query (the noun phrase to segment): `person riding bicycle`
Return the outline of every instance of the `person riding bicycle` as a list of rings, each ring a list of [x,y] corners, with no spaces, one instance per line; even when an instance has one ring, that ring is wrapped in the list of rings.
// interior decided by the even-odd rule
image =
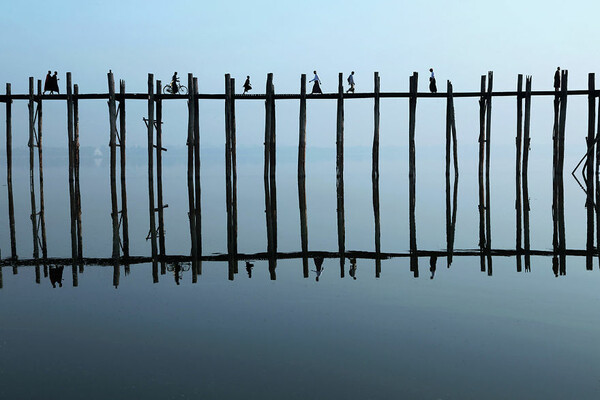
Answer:
[[[172,77],[171,86],[171,90],[173,94],[174,94],[178,93],[179,89],[179,83],[178,85],[179,79],[177,76],[177,72],[174,72],[174,74]]]

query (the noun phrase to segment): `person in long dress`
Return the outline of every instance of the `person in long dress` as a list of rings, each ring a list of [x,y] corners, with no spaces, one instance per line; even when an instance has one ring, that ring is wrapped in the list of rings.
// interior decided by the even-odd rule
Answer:
[[[560,89],[561,80],[560,71],[560,67],[557,67],[557,69],[554,75],[554,88],[557,93]]]
[[[250,78],[248,75],[247,78],[243,86],[244,90],[243,94],[245,94],[252,89],[252,87],[250,83]]]
[[[177,72],[174,72],[174,75],[172,76],[171,87],[171,91],[173,94],[177,94],[179,90],[179,84],[178,86],[179,79],[177,76]]]
[[[429,88],[431,93],[437,93],[437,89],[435,77],[434,73],[433,68],[430,68],[429,70],[431,74],[429,79],[430,83],[429,84]]]
[[[47,92],[52,92],[52,80],[51,71],[48,71],[48,72],[45,78],[44,85],[44,89],[43,94],[45,94]]]
[[[317,74],[317,72],[315,69],[314,74],[314,78],[308,82],[314,82],[314,83],[311,94],[322,94],[322,89],[321,91],[320,84],[321,82]]]
[[[56,94],[60,94],[58,82],[59,78],[57,76],[57,71],[54,71],[54,73],[51,78],[51,94],[55,91],[58,93]]]

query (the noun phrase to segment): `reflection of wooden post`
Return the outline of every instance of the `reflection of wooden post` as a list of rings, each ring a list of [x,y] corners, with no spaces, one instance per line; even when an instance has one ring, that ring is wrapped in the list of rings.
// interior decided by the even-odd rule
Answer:
[[[29,77],[29,97],[28,101],[29,121],[29,138],[28,142],[29,152],[29,172],[30,194],[31,213],[30,217],[32,225],[33,245],[33,256],[35,259],[39,258],[39,253],[37,229],[37,215],[35,195],[34,170],[34,153],[35,141],[34,134],[35,124],[34,93],[34,77]]]
[[[72,267],[72,283],[73,287],[78,287],[78,270],[76,266],[74,264]]]
[[[155,98],[153,88],[154,90],[154,78],[153,74],[148,74],[148,134],[147,138],[148,148],[148,182],[149,204],[150,232],[151,239],[152,257],[153,261],[156,260],[157,254],[156,226],[155,217],[154,192],[153,154],[154,140],[154,106]]]
[[[199,110],[198,87],[198,79],[194,76],[192,80],[194,94],[193,99],[194,104],[193,109],[193,122],[194,120],[193,129],[194,168],[194,187],[195,205],[194,209],[195,225],[195,234],[197,258],[197,270],[198,274],[201,274],[202,263],[201,259],[202,253],[202,238],[201,201],[201,187],[200,170],[201,164],[200,153]]]
[[[453,98],[453,88],[451,82],[447,81],[447,104],[446,127],[446,225],[447,247],[447,263],[448,267],[452,264],[453,257],[454,239],[456,216],[457,193],[458,187],[458,157],[454,107]],[[450,194],[451,188],[450,184],[451,180],[450,173],[450,160],[451,156],[453,157],[454,173],[454,182],[452,199],[451,203]]]
[[[586,267],[589,271],[593,269],[594,234],[594,181],[593,177],[594,169],[594,142],[596,118],[595,109],[595,74],[591,72],[588,76],[588,127],[587,148],[586,171],[586,191],[587,197],[586,202],[587,216]]]
[[[372,182],[373,198],[374,224],[376,260],[375,259],[376,267],[376,277],[379,278],[381,271],[381,260],[380,256],[381,248],[380,238],[381,234],[380,225],[380,212],[379,189],[379,144],[380,122],[380,78],[378,72],[374,72],[374,129],[372,153]]]
[[[3,282],[2,269],[0,266],[0,289],[4,288],[3,287]]]
[[[515,190],[516,196],[515,204],[516,214],[516,249],[517,271],[520,272],[522,268],[521,265],[522,241],[522,201],[521,192],[522,188],[521,177],[522,173],[521,169],[522,155],[522,134],[523,112],[523,98],[522,93],[523,75],[519,73],[517,84],[517,119],[516,148],[515,184],[516,184]]]
[[[117,136],[116,113],[115,86],[113,73],[109,71],[108,75],[109,97],[108,103],[110,123],[110,176],[111,198],[112,240],[112,258],[116,260],[120,255],[119,244],[120,240],[119,233],[119,224],[117,192],[116,175],[116,158]]]
[[[73,144],[74,181],[75,211],[77,239],[77,256],[80,261],[83,257],[82,242],[82,221],[80,183],[80,175],[79,171],[80,167],[79,138],[79,127],[78,104],[78,97],[79,93],[77,84],[74,85],[73,108],[74,129]],[[80,271],[83,272],[83,264],[80,262]]]
[[[192,266],[196,275],[198,272],[198,258],[196,232],[195,202],[194,191],[194,102],[195,104],[193,85],[193,77],[190,72],[188,75],[188,87],[190,88],[188,94],[188,125],[187,148],[188,152],[187,163],[188,208],[191,248]]]
[[[522,171],[523,193],[523,217],[524,239],[525,261],[525,270],[530,271],[530,247],[529,214],[530,208],[529,204],[528,185],[528,162],[530,146],[530,121],[531,99],[531,76],[526,76],[525,103],[525,114],[524,127],[523,150],[523,166]]]
[[[113,286],[116,288],[118,288],[120,280],[120,267],[117,260],[117,262],[113,266]]]
[[[13,190],[12,183],[12,107],[11,84],[7,82],[6,87],[6,143],[7,165],[7,181],[8,197],[9,219],[9,223],[11,246],[11,257],[13,260],[17,259],[15,227],[14,206]]]
[[[129,246],[128,223],[127,197],[126,190],[126,120],[125,97],[125,81],[120,79],[120,100],[119,107],[120,127],[119,131],[120,135],[120,165],[121,203],[122,233],[123,254],[125,258],[129,258]]]
[[[485,123],[486,101],[485,90],[486,92],[486,86],[485,75],[481,75],[481,82],[480,97],[479,104],[480,108],[479,119],[480,124],[479,135],[479,151],[478,174],[479,198],[479,246],[482,253],[480,260],[481,271],[485,272],[485,259],[483,255],[483,251],[486,247],[485,226],[485,212],[484,179],[484,167],[485,145]]]
[[[162,154],[163,150],[162,145],[162,99],[160,96],[156,96],[156,147],[157,181],[156,185],[157,189],[158,224],[159,242],[159,253],[161,257],[161,274],[166,273],[165,269],[166,269],[164,258],[166,253],[165,246],[164,217],[163,191],[162,182]],[[162,89],[161,80],[156,80],[156,93],[160,95]]]
[[[71,240],[72,258],[74,261],[77,257],[76,224],[76,204],[74,189],[74,120],[73,103],[72,88],[71,73],[67,71],[67,98],[68,130],[69,172],[69,189],[70,205],[71,227]]]
[[[340,260],[340,271],[341,277],[344,277],[345,249],[345,224],[344,201],[344,125],[343,74],[339,72],[338,81],[337,112],[337,124],[336,141],[337,155],[336,172],[337,194],[337,217],[338,239],[338,245]]]
[[[38,123],[37,127],[38,135],[38,153],[39,181],[40,203],[40,221],[42,237],[42,256],[44,260],[47,258],[47,243],[46,239],[45,216],[44,187],[43,162],[42,129],[43,125],[42,114],[42,101],[41,97],[42,93],[42,84],[41,80],[37,80],[38,106]]]
[[[416,227],[416,218],[415,214],[416,208],[416,163],[415,136],[416,114],[418,79],[418,73],[414,72],[410,78],[409,117],[409,207],[410,243],[410,251],[411,255],[410,259],[411,269],[416,277],[418,274],[418,261],[417,250]]]
[[[305,167],[306,151],[306,74],[302,74],[301,77],[300,103],[299,122],[299,135],[298,158],[298,185],[299,203],[300,217],[301,239],[303,271],[303,277],[307,279],[309,275],[308,256],[308,235],[307,216]]]

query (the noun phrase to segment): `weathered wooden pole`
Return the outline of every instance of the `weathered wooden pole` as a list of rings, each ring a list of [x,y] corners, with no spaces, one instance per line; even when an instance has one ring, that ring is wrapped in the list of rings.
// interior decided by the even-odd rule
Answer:
[[[44,186],[43,161],[42,130],[43,126],[42,113],[42,101],[41,96],[43,92],[41,80],[38,80],[37,85],[38,101],[37,99],[38,121],[37,129],[38,133],[38,156],[39,178],[40,208],[40,220],[42,239],[42,256],[44,260],[47,259],[47,242],[46,238],[45,215]]]
[[[587,148],[586,171],[586,204],[587,216],[586,267],[589,271],[593,269],[594,235],[594,181],[593,177],[594,169],[594,145],[596,121],[595,106],[595,74],[591,72],[588,76],[588,125]]]
[[[271,96],[270,98],[271,102],[271,111],[270,115],[271,119],[270,128],[271,129],[269,142],[270,148],[269,154],[270,158],[269,169],[269,179],[272,220],[273,253],[273,255],[276,258],[278,246],[277,202],[276,177],[276,106],[274,97],[275,93],[273,79],[271,79],[271,90],[270,88]],[[276,259],[274,259],[274,263],[276,264]]]
[[[148,185],[149,207],[150,231],[153,266],[157,256],[157,247],[156,228],[155,215],[154,192],[153,150],[154,148],[154,106],[155,102],[154,89],[154,76],[150,72],[148,75],[148,133],[147,141],[148,145]]]
[[[458,165],[457,144],[455,120],[455,115],[453,97],[453,87],[450,81],[447,81],[447,104],[446,127],[446,229],[447,251],[447,262],[448,268],[451,264],[453,259],[454,237],[456,214],[456,207],[458,183]],[[452,199],[451,203],[451,191],[450,158],[453,157],[454,175],[454,182]]]
[[[166,254],[165,245],[164,216],[163,190],[162,179],[162,154],[163,150],[162,143],[162,98],[156,95],[156,166],[157,177],[156,181],[157,197],[158,221],[159,247],[159,252],[161,259],[161,274],[167,273],[164,258]],[[156,93],[160,95],[162,92],[161,80],[156,80]]]
[[[486,247],[485,224],[485,208],[484,175],[485,142],[485,125],[486,103],[486,79],[485,75],[481,75],[481,84],[479,106],[480,106],[479,119],[479,159],[478,166],[479,204],[478,208],[479,214],[479,245],[481,252],[480,265],[482,273],[485,271],[485,260],[483,252]]]
[[[29,172],[30,194],[31,213],[30,217],[32,225],[33,245],[33,256],[35,259],[39,258],[38,233],[37,232],[37,215],[35,193],[34,166],[35,157],[34,156],[35,139],[34,135],[35,125],[34,90],[34,78],[30,76],[29,81],[28,113],[29,115],[29,138],[28,142],[29,152]]]
[[[417,248],[416,225],[416,161],[415,138],[416,112],[418,81],[418,73],[414,72],[410,78],[409,83],[410,92],[409,99],[409,208],[410,242],[410,251],[411,255],[410,260],[411,270],[415,276],[418,276],[418,261]]]
[[[600,263],[600,144],[596,144],[595,175],[595,200],[596,222],[596,249],[598,257]],[[600,100],[598,103],[598,125],[597,130],[600,134]]]
[[[198,272],[198,257],[196,231],[195,197],[194,192],[194,120],[195,116],[194,111],[195,99],[193,87],[193,76],[190,72],[188,75],[188,86],[190,89],[188,93],[188,132],[186,145],[188,150],[187,165],[188,209],[190,233],[191,247],[192,265],[196,275]]]
[[[530,128],[531,94],[531,88],[532,80],[531,76],[526,76],[525,103],[524,135],[523,142],[523,165],[522,172],[523,194],[523,217],[524,239],[525,261],[525,270],[530,272],[530,224],[529,215],[530,207],[528,189],[528,163],[530,147]]]
[[[381,243],[380,212],[379,189],[379,146],[380,124],[380,77],[378,72],[374,72],[374,128],[372,152],[372,183],[373,199],[375,246],[376,255],[375,264],[375,274],[378,279],[381,272],[381,260],[380,256],[381,250]]]
[[[491,241],[491,211],[490,178],[490,161],[491,139],[491,126],[492,104],[493,72],[489,70],[488,75],[487,95],[486,104],[486,144],[485,177],[486,183],[485,181],[486,227],[486,251],[488,266],[487,272],[491,277],[492,273],[492,267],[491,250],[492,246]]]
[[[129,249],[128,218],[127,198],[126,187],[126,124],[125,87],[125,81],[120,79],[120,96],[119,109],[120,127],[119,131],[120,135],[120,174],[121,196],[122,243],[123,251],[123,255],[126,259],[130,256]]]
[[[113,266],[113,286],[116,288],[118,288],[120,280],[120,267],[118,261],[115,261],[115,263]]]
[[[558,178],[559,182],[558,199],[558,217],[560,270],[563,274],[566,269],[566,256],[565,252],[566,248],[565,222],[564,207],[564,185],[563,178],[564,166],[565,134],[566,123],[567,101],[568,70],[562,70],[561,84],[559,126],[559,142],[558,165],[558,170],[559,174]]]
[[[116,174],[117,132],[117,115],[116,106],[115,85],[113,73],[111,72],[107,73],[108,79],[109,98],[108,101],[109,112],[110,138],[109,144],[110,148],[110,177],[111,199],[112,238],[112,258],[117,260],[120,255],[119,242],[120,244],[119,227],[118,205],[117,192]]]
[[[197,77],[192,78],[194,97],[193,96],[194,106],[193,110],[194,114],[193,136],[194,156],[194,187],[195,205],[194,209],[195,223],[196,248],[198,261],[197,270],[198,274],[201,274],[202,238],[201,187],[200,168],[201,168],[200,147],[199,114],[198,81]]]
[[[337,112],[336,137],[337,160],[336,165],[337,211],[338,245],[340,260],[340,273],[342,278],[344,277],[345,251],[345,223],[344,200],[344,107],[343,74],[339,72],[338,79]]]
[[[557,254],[559,245],[558,230],[558,157],[559,149],[558,145],[559,141],[559,123],[560,101],[560,92],[555,90],[554,103],[554,114],[553,133],[552,137],[553,141],[553,171],[552,175],[553,179],[553,195],[552,208],[553,230],[553,249],[556,255]]]
[[[515,202],[516,216],[516,250],[517,270],[519,273],[522,269],[522,262],[521,258],[522,248],[522,185],[521,179],[522,173],[521,167],[522,163],[522,141],[523,107],[523,97],[522,93],[523,79],[523,75],[519,73],[517,83],[517,120],[516,145],[515,186],[516,184],[515,190],[516,198]]]
[[[17,260],[16,241],[15,228],[14,205],[12,178],[12,107],[11,84],[7,82],[6,87],[6,144],[7,166],[7,181],[8,197],[9,219],[9,223],[11,246],[11,259]]]
[[[266,226],[267,230],[267,249],[270,256],[275,252],[274,247],[273,226],[271,205],[272,207],[269,175],[270,173],[270,154],[271,148],[270,144],[271,138],[271,130],[273,108],[272,107],[273,103],[272,99],[273,95],[272,91],[273,87],[272,82],[274,74],[270,73],[267,75],[265,109],[265,120],[264,163],[264,177],[265,199]]]
[[[72,259],[77,260],[77,251],[76,206],[75,190],[74,185],[74,119],[72,86],[71,73],[67,72],[66,76],[67,84],[67,117],[69,164],[69,191],[70,205],[71,227],[71,241]],[[74,276],[74,286],[76,281]]]
[[[230,110],[231,125],[230,126],[231,157],[232,179],[232,248],[235,260],[234,269],[234,273],[238,274],[238,264],[237,260],[238,250],[238,235],[237,212],[237,163],[236,140],[236,128],[235,105],[235,78],[230,78],[230,91],[231,95]]]
[[[301,240],[303,271],[303,277],[307,279],[309,275],[308,254],[308,233],[307,216],[305,167],[306,151],[306,74],[301,74],[300,100],[299,123],[298,167],[298,186],[299,204],[300,218]]]
[[[231,104],[232,100],[231,87],[231,79],[229,74],[225,74],[225,152],[226,174],[226,206],[227,228],[227,243],[229,275],[229,279],[233,279],[234,270],[233,243],[233,222],[232,211],[233,207],[232,202],[232,181],[231,142],[231,126],[232,122],[231,113]]]
[[[76,218],[77,248],[77,258],[81,261],[83,257],[82,232],[82,218],[81,203],[80,180],[80,173],[79,130],[79,123],[78,104],[79,94],[78,85],[76,84],[72,86],[74,91],[73,100],[73,115],[74,125],[73,148],[74,180],[75,220]],[[79,266],[80,272],[83,272],[83,263],[80,262]]]

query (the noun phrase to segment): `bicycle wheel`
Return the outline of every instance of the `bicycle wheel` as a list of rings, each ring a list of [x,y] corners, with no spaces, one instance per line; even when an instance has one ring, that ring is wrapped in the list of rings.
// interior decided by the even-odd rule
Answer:
[[[166,85],[165,87],[164,85],[163,92],[165,94],[171,94],[172,92],[171,87],[170,85]]]
[[[179,88],[179,93],[182,94],[188,94],[188,90],[186,86],[182,85],[180,85]]]

